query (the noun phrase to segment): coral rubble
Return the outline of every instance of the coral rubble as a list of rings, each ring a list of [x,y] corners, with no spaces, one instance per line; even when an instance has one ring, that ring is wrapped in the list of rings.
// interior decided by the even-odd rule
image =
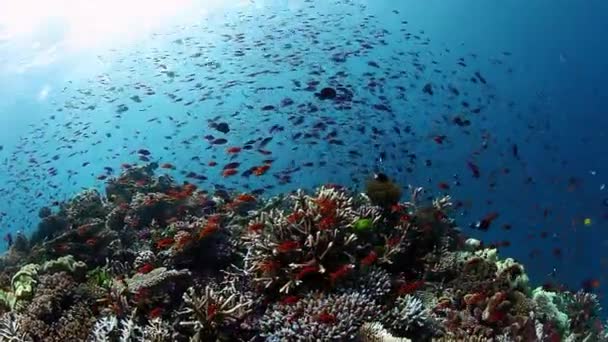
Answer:
[[[324,186],[311,193],[300,190],[287,195],[264,199],[248,194],[211,194],[189,183],[177,184],[171,177],[154,175],[156,163],[127,169],[119,177],[108,180],[105,195],[91,189],[60,205],[57,213],[46,207],[40,210],[41,223],[29,241],[24,236],[3,256],[0,283],[0,341],[314,341],[318,340],[399,341],[605,341],[608,333],[600,321],[598,299],[591,293],[533,289],[522,265],[510,258],[500,259],[496,249],[487,249],[477,240],[465,238],[450,215],[450,196],[424,202],[421,188],[411,188],[406,202],[399,202],[403,191],[382,175],[369,182],[367,194],[357,194],[338,186]]]

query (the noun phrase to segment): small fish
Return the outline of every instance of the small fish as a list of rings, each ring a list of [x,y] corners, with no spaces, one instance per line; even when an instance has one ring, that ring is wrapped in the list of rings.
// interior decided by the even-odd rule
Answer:
[[[495,212],[490,212],[492,213],[487,214],[483,219],[474,224],[474,228],[484,231],[488,230],[491,224],[499,215]]]
[[[223,169],[222,176],[225,177],[229,177],[234,175],[238,173],[238,170],[233,168]]]
[[[436,136],[432,139],[438,144],[443,144],[444,141],[446,137],[445,135],[439,135],[437,136]]]
[[[240,163],[238,162],[233,162],[226,164],[223,168],[224,170],[229,169],[235,169],[239,167],[240,165]]]
[[[214,140],[211,143],[211,144],[216,145],[222,145],[227,143],[227,140],[223,138],[218,138]]]
[[[282,242],[277,245],[276,250],[280,253],[286,253],[294,250],[300,248],[300,246],[299,242],[291,240],[287,240],[287,241]]]
[[[144,156],[148,156],[152,153],[149,150],[145,149],[140,149],[136,152],[139,152],[137,153]]]
[[[236,154],[242,151],[241,147],[229,147],[231,148],[227,148],[226,150],[228,154]]]
[[[13,238],[11,233],[10,232],[5,235],[4,240],[5,241],[7,242],[7,246],[10,248],[12,246],[13,242]]]
[[[175,169],[175,168],[172,164],[168,163],[165,163],[160,165],[160,168],[167,169]]]
[[[470,161],[468,161],[467,164],[468,168],[470,169],[472,173],[474,178],[479,178],[480,176],[480,170],[478,166],[472,162]]]
[[[254,169],[253,174],[257,175],[255,176],[260,176],[264,174],[270,169],[270,165],[266,164],[265,165],[259,166]]]
[[[450,188],[449,184],[448,184],[445,182],[440,182],[438,185],[439,189],[445,190],[449,190]]]

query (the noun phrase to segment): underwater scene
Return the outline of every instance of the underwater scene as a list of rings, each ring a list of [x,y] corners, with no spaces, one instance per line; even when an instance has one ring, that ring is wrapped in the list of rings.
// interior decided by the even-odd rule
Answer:
[[[608,341],[606,285],[608,281],[608,158],[607,148],[608,10],[607,1],[353,0],[190,0],[152,1],[6,0],[0,6],[0,341],[548,341]]]

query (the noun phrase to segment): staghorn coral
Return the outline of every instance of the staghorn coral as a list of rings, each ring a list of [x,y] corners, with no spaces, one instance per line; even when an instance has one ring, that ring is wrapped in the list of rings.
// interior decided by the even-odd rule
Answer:
[[[250,312],[254,300],[246,298],[241,294],[237,293],[233,287],[227,286],[218,289],[209,285],[204,288],[203,292],[199,294],[198,291],[191,287],[183,294],[183,300],[185,304],[185,308],[177,313],[183,318],[179,323],[180,326],[185,328],[190,332],[193,341],[206,341],[211,339],[215,339],[224,334],[228,328],[241,320]]]
[[[148,323],[143,329],[143,340],[151,342],[166,342],[171,341],[170,326],[160,318],[156,317],[158,318],[151,319]]]
[[[114,316],[105,316],[98,319],[95,323],[89,336],[89,341],[94,342],[106,342],[110,341],[118,326],[118,319]]]
[[[578,339],[585,337],[587,335],[592,336],[588,339],[594,338],[597,339],[601,333],[597,323],[597,320],[600,315],[601,308],[600,307],[597,295],[580,290],[575,293],[566,292],[560,295],[564,298],[565,313],[567,313],[570,319],[569,331],[572,336]]]
[[[359,342],[411,342],[412,340],[406,338],[400,337],[396,337],[390,334],[381,324],[377,322],[367,323],[363,324],[359,332],[357,337]]]
[[[269,307],[260,321],[261,329],[261,335],[270,341],[304,341],[327,340],[351,340],[355,338],[360,327],[366,322],[371,322],[378,315],[380,308],[369,296],[355,292],[340,294],[311,294],[291,304],[276,303]]]
[[[382,218],[377,210],[373,209],[362,199],[352,197],[342,189],[322,187],[314,196],[308,195],[301,191],[296,192],[285,204],[287,210],[277,209],[262,213],[248,224],[247,232],[243,237],[243,243],[248,252],[245,259],[247,274],[253,276],[253,280],[269,293],[291,293],[306,283],[311,286],[336,285],[354,269],[364,264],[383,263],[392,263],[391,259],[401,250],[406,229],[402,225],[391,226],[381,222]],[[363,218],[370,218],[374,223],[374,229],[359,236],[352,226]]]
[[[26,331],[21,325],[19,321],[19,316],[12,313],[5,313],[0,319],[0,341],[13,342],[29,342],[33,340],[27,336]]]

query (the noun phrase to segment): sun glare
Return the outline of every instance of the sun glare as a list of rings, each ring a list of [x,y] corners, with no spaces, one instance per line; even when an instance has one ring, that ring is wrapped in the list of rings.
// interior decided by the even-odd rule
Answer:
[[[194,0],[174,0],[168,1],[156,0],[106,0],[100,1],[78,0],[20,0],[18,1],[0,1],[0,37],[7,39],[32,39],[31,45],[34,49],[37,45],[43,48],[48,44],[61,44],[62,49],[80,49],[104,45],[110,42],[114,45],[130,40],[148,32],[176,16],[187,12]],[[49,32],[56,33],[50,37],[60,41],[46,41],[41,45],[37,40],[40,36],[49,40]]]

